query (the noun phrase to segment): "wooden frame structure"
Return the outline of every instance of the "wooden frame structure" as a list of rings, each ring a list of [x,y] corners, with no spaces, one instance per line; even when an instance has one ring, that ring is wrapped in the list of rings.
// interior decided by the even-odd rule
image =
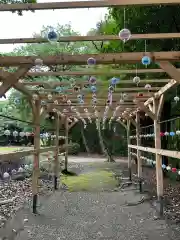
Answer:
[[[57,189],[57,177],[58,153],[59,149],[58,142],[59,126],[60,122],[59,113],[66,122],[66,146],[68,142],[68,128],[76,124],[74,122],[69,126],[67,120],[70,116],[77,117],[73,111],[63,112],[63,108],[68,108],[67,99],[71,100],[73,106],[77,107],[84,118],[86,115],[82,109],[85,107],[91,110],[90,116],[94,117],[94,111],[90,102],[91,94],[86,94],[83,108],[78,103],[76,97],[78,93],[72,93],[73,89],[68,90],[73,94],[56,94],[49,86],[48,82],[35,82],[37,83],[28,82],[28,77],[39,76],[98,76],[102,75],[115,76],[125,73],[136,74],[136,69],[104,71],[100,70],[94,71],[91,70],[74,72],[67,71],[63,72],[38,72],[29,71],[35,64],[36,59],[40,56],[0,56],[0,67],[2,67],[0,74],[0,80],[2,84],[0,87],[0,98],[12,87],[26,95],[31,104],[34,118],[33,122],[35,130],[35,135],[34,150],[29,150],[11,154],[17,155],[34,154],[33,185],[33,212],[36,213],[38,189],[39,163],[39,153],[46,151],[54,151],[54,188]],[[115,107],[119,106],[117,116],[120,123],[127,128],[128,148],[128,164],[131,180],[131,162],[130,149],[136,149],[138,162],[138,178],[142,177],[141,151],[154,153],[156,156],[156,166],[157,192],[158,198],[161,202],[163,195],[162,155],[180,158],[180,152],[165,150],[161,150],[160,131],[160,126],[159,121],[161,114],[165,92],[180,84],[180,70],[174,67],[173,62],[178,62],[180,59],[180,51],[170,52],[149,52],[145,55],[150,57],[152,61],[157,63],[160,68],[154,69],[140,69],[137,73],[159,73],[163,72],[167,73],[170,79],[144,79],[140,83],[156,83],[155,87],[151,87],[150,92],[142,87],[132,88],[117,88],[113,98],[113,103],[108,117],[112,117],[112,113]],[[139,6],[142,5],[179,4],[180,0],[175,0],[171,1],[167,0],[129,0],[125,1],[117,0],[105,0],[103,1],[86,1],[28,4],[0,4],[0,11],[33,10],[81,8],[111,7],[135,5]],[[96,59],[96,64],[130,64],[140,62],[145,53],[143,52],[132,52],[130,53],[87,54],[81,55],[72,55],[62,54],[58,56],[54,56],[40,57],[45,66],[58,65],[86,65],[87,59],[91,57]],[[40,149],[40,122],[45,113],[53,109],[57,109],[56,130],[56,138],[55,147]],[[155,148],[146,148],[141,146],[140,136],[140,111],[144,112],[154,121],[155,137]],[[74,36],[69,37],[60,37],[58,41],[62,42],[118,40],[117,36]],[[180,38],[180,34],[176,33],[170,33],[158,34],[133,34],[132,39],[149,39]],[[47,39],[37,38],[22,38],[20,39],[0,39],[0,44],[33,43],[47,42]],[[106,104],[107,92],[103,91],[97,91],[97,98],[101,101],[96,105],[96,110],[102,115]],[[136,129],[137,145],[130,145],[130,127],[131,123]],[[35,89],[29,88],[36,85],[43,85],[49,89],[44,89],[42,94]],[[120,92],[127,93],[128,91],[128,96],[123,103],[119,103],[120,96]],[[4,70],[3,67],[19,67],[14,74]],[[45,100],[48,102],[46,107],[41,106],[41,100]],[[131,84],[130,80],[123,80],[120,84]],[[81,88],[86,82],[77,82],[76,84]],[[52,96],[51,100],[47,99],[50,92]],[[97,83],[97,86],[103,87],[103,83]],[[68,84],[60,82],[60,86]],[[135,92],[142,93],[141,97]],[[67,163],[67,153],[66,151],[66,165]],[[38,97],[33,99],[34,94]],[[59,86],[56,82],[54,86]],[[127,126],[123,121],[123,120],[127,122]]]

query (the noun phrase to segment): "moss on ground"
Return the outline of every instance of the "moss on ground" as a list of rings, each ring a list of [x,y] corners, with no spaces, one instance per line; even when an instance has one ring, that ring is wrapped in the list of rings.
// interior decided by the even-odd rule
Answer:
[[[107,171],[101,170],[103,171],[95,171],[82,174],[81,174],[77,176],[62,176],[61,178],[61,182],[67,186],[69,191],[96,191],[111,190],[117,186],[118,185],[118,181],[114,178],[113,172]]]

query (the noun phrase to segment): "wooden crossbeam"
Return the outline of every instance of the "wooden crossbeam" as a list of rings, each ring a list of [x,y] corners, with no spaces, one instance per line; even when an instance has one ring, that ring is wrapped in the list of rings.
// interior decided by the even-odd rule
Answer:
[[[76,106],[82,108],[92,108],[92,105],[85,103],[81,105],[78,103],[74,103],[70,105],[72,106]],[[123,106],[121,103],[120,108],[120,109],[123,108],[133,108],[137,107],[136,105],[132,103],[133,104],[126,104],[128,105],[123,104]],[[69,108],[69,105],[65,104],[52,104],[54,103],[50,104],[54,107],[62,107]],[[103,104],[101,103],[100,105],[99,101],[96,105],[98,108],[98,106],[100,107],[104,107],[108,104],[105,103]],[[118,105],[116,102],[112,104],[113,105],[109,107],[111,108],[116,106]]]
[[[113,103],[111,104],[113,105],[109,105],[110,109],[114,109],[112,108],[117,106],[121,107],[119,109],[135,108],[137,107],[136,104],[126,104],[124,105],[118,104],[115,102]],[[73,103],[71,106],[77,106],[82,109],[84,109],[86,107],[92,108],[92,104],[88,103],[81,104],[75,103],[77,104]],[[55,107],[59,107],[70,108],[70,106],[69,105],[65,104],[57,104],[51,103],[50,106]],[[104,103],[104,104],[98,102],[98,103],[95,105],[100,107],[104,107],[108,104]]]
[[[148,94],[143,94],[143,97],[139,97],[139,99],[143,99],[144,100],[145,98],[149,98],[153,96],[153,93],[146,93]],[[127,97],[127,101],[130,98],[137,97],[137,95],[138,94],[129,92]],[[51,99],[55,100],[57,99],[62,100],[62,96],[58,95],[54,95],[53,93],[52,97],[54,97]],[[39,94],[40,99],[48,99],[48,96],[45,94]],[[98,99],[102,98],[107,99],[107,95],[103,95],[105,94],[101,95],[97,95],[97,99]],[[75,94],[69,95],[71,94],[67,95],[67,98],[70,99],[73,97],[73,98],[77,97],[78,94],[74,95]],[[86,97],[85,95],[85,99],[91,99],[91,97]],[[120,100],[120,95],[119,98]]]
[[[137,70],[133,69],[112,70],[105,70],[107,69],[99,70],[86,70],[85,72],[83,68],[82,70],[78,71],[68,71],[48,72],[29,72],[25,75],[28,76],[96,76],[100,75],[109,76],[119,76],[122,74],[137,74]],[[142,69],[138,69],[138,74],[151,73],[159,73],[166,72],[162,69],[155,69],[146,68]],[[180,71],[180,69],[176,69],[179,71]]]
[[[168,5],[179,4],[180,2],[179,0],[171,0],[173,1],[165,0],[125,0],[127,1],[119,0],[99,0],[93,1],[89,0],[91,1],[83,1],[63,2],[53,2],[45,3],[15,4],[1,4],[0,7],[0,11],[6,11],[27,10],[43,10],[54,9],[52,10],[58,9],[62,9],[91,8],[109,7],[126,6],[131,6],[135,5],[136,6],[157,5],[161,5],[163,4]]]
[[[130,101],[130,103],[132,102],[135,97],[136,99],[136,95],[132,95],[134,94],[130,95],[127,99],[125,99],[123,103],[120,104],[128,104]],[[107,96],[103,96],[103,95],[101,96],[97,96],[98,102],[105,101],[107,100]],[[137,98],[139,101],[143,101],[142,102],[147,100],[150,96],[143,96],[145,97]],[[76,101],[76,102],[78,101],[76,96],[76,99],[75,96],[71,96],[67,98],[70,99],[72,101]],[[120,99],[121,98],[117,95],[113,97],[113,101],[119,101]],[[84,100],[87,101],[87,100],[91,101],[92,99],[92,97],[84,97]]]
[[[166,61],[161,61],[163,62],[159,62],[159,65],[168,75],[179,83],[180,83],[180,73],[175,66],[173,66],[170,62]]]
[[[154,97],[149,98],[144,104],[146,106],[152,103],[153,102],[153,98],[155,97],[156,99],[159,98],[160,98],[160,96],[169,90],[173,87],[174,87],[178,84],[177,83],[173,78],[169,83],[162,87],[158,92],[154,94]]]
[[[137,101],[139,100],[134,100],[134,103],[137,104],[138,107],[146,113],[147,113],[149,117],[153,120],[155,119],[155,116],[153,112],[149,110],[147,106],[146,106],[141,102]]]
[[[59,37],[58,42],[72,42],[91,41],[107,41],[118,40],[119,42],[119,36],[115,35],[94,35],[92,36],[63,36]],[[147,39],[173,39],[180,38],[180,33],[150,33],[148,34],[132,34],[130,40]],[[16,38],[4,39],[0,39],[0,44],[14,44],[33,43],[45,43],[49,42],[48,39],[40,37],[38,38]]]
[[[15,87],[13,88],[27,96],[28,97],[30,97],[31,99],[32,95],[31,92],[25,87],[21,84],[20,83],[16,83],[13,87]]]
[[[68,81],[55,82],[51,81],[48,82],[48,81],[29,82],[25,80],[22,84],[23,85],[35,86],[44,85],[49,85],[54,87],[59,86],[69,86],[70,84],[70,82]],[[150,83],[160,84],[164,83],[168,83],[171,79],[141,79],[141,81],[138,85],[138,86],[143,84]],[[120,80],[120,83],[119,81],[118,85],[125,84],[134,84],[132,85],[136,86],[133,82],[132,80]],[[96,85],[100,86],[107,85],[108,82],[110,83],[110,81],[97,81],[96,84]],[[87,81],[80,80],[76,80],[76,84],[85,85],[90,83]]]
[[[130,87],[128,88],[116,88],[115,92],[113,93],[115,94],[123,92],[141,92],[139,91],[147,92],[152,91],[150,92],[157,91],[161,88],[159,87],[152,87],[149,89],[147,89],[143,87]],[[57,90],[49,88],[50,89],[45,89],[44,87],[43,91],[49,93],[57,92]],[[65,92],[63,93],[72,93],[75,91],[72,89],[68,89],[63,91]],[[90,90],[88,91],[84,89],[83,90],[82,88],[81,93],[85,93],[90,94],[91,92]],[[34,89],[29,89],[30,92],[34,92],[36,90]],[[106,93],[108,92],[108,88],[104,89],[103,89]],[[100,88],[99,91],[101,90]],[[98,90],[97,91],[98,93]]]
[[[30,69],[31,65],[26,65],[28,66],[20,67],[19,68],[16,72],[11,74],[9,73],[8,72],[5,78],[5,81],[3,83],[0,87],[0,97],[1,97],[12,87],[18,82],[19,78],[23,77],[28,70]]]
[[[163,149],[159,149],[147,147],[132,145],[128,145],[129,148],[135,149],[139,149],[141,151],[152,153],[161,155],[162,156],[172,157],[173,158],[180,159],[180,152],[176,151],[169,150]]]
[[[124,53],[120,52],[122,53],[95,54],[73,55],[63,54],[58,55],[60,56],[52,56],[42,57],[42,58],[44,65],[59,65],[57,64],[66,65],[87,65],[87,60],[90,58],[95,58],[97,64],[103,64],[130,63],[134,63],[141,62],[142,57],[144,56],[144,52],[135,52],[129,53],[131,52]],[[20,66],[26,64],[34,64],[36,59],[40,57],[32,56],[1,56],[0,59],[0,66]],[[173,51],[169,52],[147,52],[146,55],[150,57],[152,60],[157,62],[162,61],[179,61],[180,57],[180,51]]]

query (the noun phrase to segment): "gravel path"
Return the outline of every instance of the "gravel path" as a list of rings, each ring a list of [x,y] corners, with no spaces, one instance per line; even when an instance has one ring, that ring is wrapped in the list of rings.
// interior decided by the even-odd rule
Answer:
[[[99,192],[95,193],[79,192],[73,192],[73,193],[61,191],[60,190],[48,197],[42,197],[39,209],[39,215],[33,215],[29,206],[19,211],[9,223],[4,228],[0,229],[0,236],[7,237],[1,239],[16,240],[59,240],[63,239],[74,240],[99,240],[117,240],[167,240],[180,239],[180,227],[178,226],[167,225],[164,220],[154,220],[154,209],[151,208],[149,203],[145,202],[139,205],[133,206],[128,206],[126,202],[137,202],[143,197],[136,192],[126,189],[122,192]]]
[[[164,240],[175,239],[176,233],[161,220],[154,220],[154,214],[148,203],[145,203],[134,207],[126,206],[126,201],[135,201],[139,200],[139,196],[134,194],[131,192],[125,194],[117,192],[109,193],[67,193],[57,192],[42,204],[44,205],[40,210],[40,215],[34,216],[30,213],[28,209],[19,212],[15,218],[8,226],[9,232],[12,231],[12,226],[16,231],[20,231],[18,235],[15,234],[9,235],[7,239],[25,240],[27,239],[40,240],[56,240],[60,239],[77,240],[109,239],[114,240],[146,240]],[[28,221],[23,224],[24,219],[28,218]]]

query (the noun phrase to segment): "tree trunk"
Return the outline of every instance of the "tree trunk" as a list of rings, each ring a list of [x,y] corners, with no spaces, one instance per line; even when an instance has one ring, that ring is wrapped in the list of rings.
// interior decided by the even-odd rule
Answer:
[[[105,157],[107,157],[107,161],[109,162],[113,162],[114,161],[108,151],[104,144],[104,142],[103,137],[101,132],[100,121],[98,121],[97,126],[98,134],[101,148],[103,153],[104,153]]]
[[[83,143],[86,149],[86,152],[88,153],[88,157],[90,154],[90,150],[88,146],[88,145],[84,132],[83,126],[81,126],[81,132]]]

